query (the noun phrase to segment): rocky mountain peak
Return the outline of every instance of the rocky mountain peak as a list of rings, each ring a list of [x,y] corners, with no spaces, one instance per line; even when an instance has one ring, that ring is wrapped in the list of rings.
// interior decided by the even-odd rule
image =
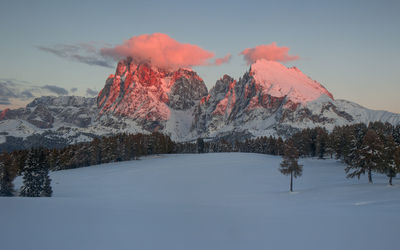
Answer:
[[[104,88],[100,92],[97,100],[100,114],[110,114],[132,118],[137,121],[152,122],[168,121],[171,116],[171,110],[187,110],[195,106],[204,95],[207,95],[207,89],[202,79],[193,70],[181,68],[177,70],[169,70],[156,67],[147,62],[141,63],[136,65],[131,58],[127,58],[118,63],[115,75],[111,75],[106,81]]]

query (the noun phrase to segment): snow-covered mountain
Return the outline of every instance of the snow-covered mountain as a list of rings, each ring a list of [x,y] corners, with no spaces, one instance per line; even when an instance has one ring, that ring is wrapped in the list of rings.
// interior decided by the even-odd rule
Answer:
[[[400,115],[384,111],[378,111],[370,110],[351,102],[342,100],[334,100],[333,95],[319,83],[313,80],[294,67],[289,68],[277,62],[262,60],[258,60],[243,77],[237,81],[227,75],[218,80],[207,96],[203,98],[195,110],[192,130],[204,137],[211,137],[235,134],[253,136],[276,135],[286,136],[300,129],[320,126],[332,130],[335,126],[361,122],[368,123],[372,121],[389,122],[395,124],[400,123]]]
[[[335,126],[363,122],[379,121],[400,124],[400,115],[384,111],[369,110],[357,104],[343,100],[335,100],[332,94],[319,83],[313,80],[294,67],[289,68],[277,62],[260,60],[253,64],[248,72],[237,81],[225,74],[209,92],[201,78],[191,69],[166,70],[155,67],[149,63],[136,64],[128,58],[119,62],[115,74],[109,76],[104,87],[96,98],[88,98],[71,96],[53,97],[39,97],[24,108],[3,111],[0,115],[0,147],[7,150],[28,147],[34,145],[59,146],[89,140],[96,136],[123,132],[134,133],[148,133],[156,131],[168,134],[175,141],[187,141],[202,137],[212,138],[216,137],[241,138],[269,135],[287,136],[303,128],[321,126],[331,130]]]

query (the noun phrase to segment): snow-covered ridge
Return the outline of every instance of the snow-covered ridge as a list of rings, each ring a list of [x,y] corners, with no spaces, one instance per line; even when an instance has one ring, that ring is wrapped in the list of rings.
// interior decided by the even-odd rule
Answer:
[[[371,121],[381,121],[388,122],[392,124],[400,124],[400,114],[393,113],[388,111],[380,110],[374,110],[366,108],[356,103],[345,100],[339,99],[334,102],[339,110],[346,111],[352,114],[353,118],[356,122],[363,123],[367,123]]]

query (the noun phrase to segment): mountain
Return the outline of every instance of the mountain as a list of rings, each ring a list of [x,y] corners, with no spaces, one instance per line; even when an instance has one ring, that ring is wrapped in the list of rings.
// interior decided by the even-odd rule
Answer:
[[[203,96],[207,95],[207,88],[203,81],[195,72],[190,69],[167,70],[154,67],[147,63],[137,65],[129,58],[126,60],[121,60],[118,64],[115,75],[110,75],[106,82],[105,86],[100,92],[97,101],[98,107],[100,111],[100,116],[104,114],[109,114],[120,117],[128,117],[135,121],[143,128],[150,131],[161,130],[172,134],[186,132],[181,124],[191,119],[194,107]],[[186,125],[189,129],[190,124]]]
[[[337,125],[343,125],[362,122],[367,123],[375,121],[389,122],[395,124],[400,123],[400,115],[384,111],[376,111],[367,109],[354,103],[342,100],[334,100],[333,95],[319,83],[313,80],[294,67],[289,68],[277,62],[262,60],[258,60],[243,77],[237,81],[227,75],[218,80],[207,96],[203,98],[195,110],[192,130],[204,137],[229,136],[233,134],[245,136],[256,136],[273,135],[287,136],[301,129],[319,126],[332,130]]]
[[[209,92],[204,82],[192,69],[160,69],[148,63],[135,64],[131,58],[119,61],[115,74],[109,76],[104,87],[96,98],[88,98],[72,96],[51,97],[46,96],[35,99],[24,108],[12,110],[3,110],[0,114],[0,150],[10,150],[35,146],[60,147],[69,144],[91,140],[95,137],[123,132],[132,133],[148,133],[156,131],[167,134],[175,141],[189,141],[201,137],[208,138],[225,137],[231,140],[262,136],[289,136],[300,129],[320,126],[332,130],[333,126],[376,121],[389,122],[393,124],[400,124],[400,115],[384,111],[378,111],[367,109],[357,104],[343,100],[335,100],[332,94],[319,83],[311,79],[295,67],[289,68],[277,62],[262,60],[258,60],[238,81],[225,74]]]

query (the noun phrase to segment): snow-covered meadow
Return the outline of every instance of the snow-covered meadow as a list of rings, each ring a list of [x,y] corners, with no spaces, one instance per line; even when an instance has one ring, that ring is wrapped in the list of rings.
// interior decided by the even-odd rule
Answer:
[[[334,160],[301,159],[304,166],[303,176],[294,181],[294,193],[288,193],[289,178],[280,174],[278,168],[281,158],[267,155],[244,153],[218,153],[212,154],[163,155],[150,157],[135,161],[116,163],[50,173],[54,192],[51,198],[0,197],[0,249],[47,249],[51,250],[72,249],[136,249],[141,250],[152,249],[191,250],[230,249],[307,249],[342,249],[399,249],[398,237],[400,222],[400,179],[394,178],[394,186],[388,186],[386,175],[373,175],[375,184],[368,184],[366,176],[361,179],[346,179],[342,164]],[[21,185],[21,177],[15,181],[16,188]]]

